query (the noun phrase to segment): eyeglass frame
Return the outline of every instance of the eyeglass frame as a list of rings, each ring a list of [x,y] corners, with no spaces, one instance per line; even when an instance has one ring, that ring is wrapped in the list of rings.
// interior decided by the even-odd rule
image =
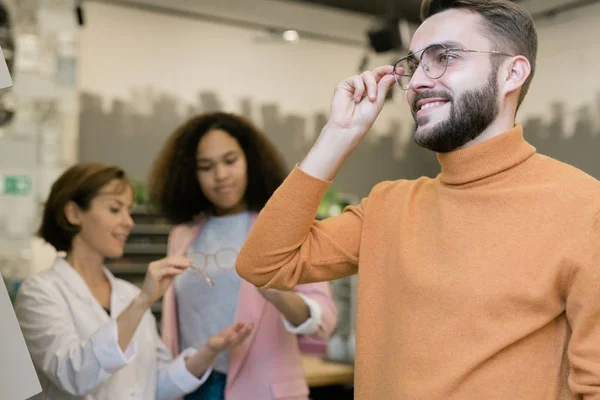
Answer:
[[[403,90],[407,92],[409,88],[404,89],[399,82],[398,76],[410,77],[409,82],[415,74],[407,75],[404,74],[400,75],[396,74],[397,65],[402,62],[411,58],[416,58],[414,54],[422,53],[419,57],[419,63],[417,67],[418,68],[423,66],[422,59],[424,53],[429,49],[433,47],[443,47],[445,54],[453,51],[454,52],[481,53],[486,54],[499,55],[511,57],[515,57],[514,55],[494,50],[477,50],[461,48],[453,48],[441,43],[434,43],[422,49],[409,54],[407,56],[400,59],[394,63],[393,69],[393,73],[396,83]],[[441,78],[447,70],[448,62],[447,62],[441,75],[436,78],[431,78],[423,68],[423,71],[428,78],[436,80]]]
[[[237,256],[240,253],[236,249],[232,248],[222,248],[214,253],[206,253],[202,251],[197,251],[193,250],[188,252],[187,256],[191,258],[193,255],[202,254],[205,258],[205,265],[201,267],[195,265],[195,268],[199,269],[203,269],[207,267],[209,263],[210,258],[212,257],[216,266],[220,269],[227,271],[234,269],[235,265],[231,268],[225,268],[220,266],[219,262],[217,258],[217,254],[223,251],[231,251],[235,253],[237,258]]]
[[[214,287],[215,285],[214,283],[207,274],[204,270],[209,263],[209,259],[212,257],[214,258],[215,264],[218,268],[227,271],[231,270],[231,268],[224,268],[220,266],[217,258],[217,254],[222,251],[232,251],[236,254],[236,258],[239,253],[236,249],[232,248],[223,248],[214,253],[206,253],[202,251],[196,251],[192,250],[187,252],[187,256],[191,258],[196,254],[201,254],[204,256],[205,262],[203,267],[199,267],[194,265],[189,266],[190,270],[203,276],[209,285]]]

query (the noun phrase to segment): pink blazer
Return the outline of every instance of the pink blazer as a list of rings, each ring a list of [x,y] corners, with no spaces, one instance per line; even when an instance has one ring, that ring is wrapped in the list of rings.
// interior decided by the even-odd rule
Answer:
[[[241,344],[232,349],[227,377],[225,400],[272,399],[307,400],[309,392],[302,367],[298,337],[285,329],[279,311],[265,300],[254,285],[242,280],[239,295],[235,320],[254,323],[254,328],[250,336]],[[294,290],[302,293],[319,303],[323,313],[321,325],[313,340],[325,341],[333,331],[337,322],[337,311],[327,282],[298,285]],[[161,326],[162,339],[174,356],[180,353],[175,289],[171,285],[163,299]],[[193,224],[179,225],[171,231],[168,244],[168,255],[183,255],[202,229],[204,219]],[[257,216],[253,213],[251,224],[252,226]]]

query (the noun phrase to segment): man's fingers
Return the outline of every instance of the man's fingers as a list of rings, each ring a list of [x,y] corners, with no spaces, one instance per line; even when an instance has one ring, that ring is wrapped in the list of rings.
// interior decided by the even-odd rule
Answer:
[[[387,93],[396,82],[394,77],[390,75],[387,75],[380,80],[378,84],[378,88],[377,103],[380,107],[383,107]]]
[[[378,90],[376,78],[375,77],[371,71],[366,71],[361,74],[361,77],[366,87],[367,93],[370,100],[373,101],[377,98],[377,90]]]
[[[372,73],[375,78],[376,82],[380,82],[381,79],[387,75],[393,74],[393,66],[389,65],[384,66],[378,67],[372,70]]]
[[[352,85],[354,89],[354,98],[355,102],[360,102],[360,101],[364,95],[365,91],[365,86],[363,81],[361,77],[357,75],[352,77]]]

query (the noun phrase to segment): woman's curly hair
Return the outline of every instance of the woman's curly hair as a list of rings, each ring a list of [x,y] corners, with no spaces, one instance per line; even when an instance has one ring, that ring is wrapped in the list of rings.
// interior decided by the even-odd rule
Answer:
[[[149,177],[149,190],[150,200],[171,223],[178,224],[191,222],[199,215],[213,211],[213,205],[202,193],[197,176],[197,163],[196,158],[198,145],[202,137],[211,130],[223,130],[236,139],[245,154],[247,165],[248,183],[245,195],[245,201],[249,210],[260,211],[274,192],[285,179],[287,172],[283,159],[272,144],[254,125],[244,118],[233,114],[218,112],[199,115],[192,118],[179,127],[168,137],[164,146],[155,159]]]

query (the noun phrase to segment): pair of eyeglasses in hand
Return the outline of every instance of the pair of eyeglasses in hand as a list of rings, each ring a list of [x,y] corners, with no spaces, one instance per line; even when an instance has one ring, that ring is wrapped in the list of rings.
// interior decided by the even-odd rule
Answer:
[[[210,258],[214,259],[214,262],[217,267],[223,270],[231,270],[235,268],[235,263],[238,253],[235,249],[229,248],[221,249],[215,253],[208,254],[200,251],[190,251],[187,256],[195,263],[189,268],[193,271],[203,276],[210,286],[215,286],[214,283],[206,273],[204,269],[208,266]]]

